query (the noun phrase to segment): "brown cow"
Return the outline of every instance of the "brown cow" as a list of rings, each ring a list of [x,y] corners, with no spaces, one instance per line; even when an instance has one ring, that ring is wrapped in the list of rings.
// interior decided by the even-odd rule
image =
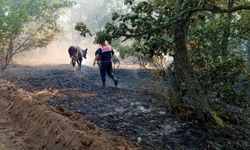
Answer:
[[[87,50],[89,49],[85,48],[87,49],[82,49],[78,46],[70,46],[68,50],[68,52],[70,56],[71,62],[69,63],[71,63],[73,67],[73,70],[75,73],[76,61],[78,65],[80,70],[81,70],[81,65],[83,56],[86,60],[87,59],[86,54],[87,56]]]

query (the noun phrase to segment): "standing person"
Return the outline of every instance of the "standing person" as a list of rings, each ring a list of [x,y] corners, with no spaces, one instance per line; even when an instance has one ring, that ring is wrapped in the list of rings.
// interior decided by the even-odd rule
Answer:
[[[99,67],[102,81],[102,85],[105,86],[106,78],[106,73],[114,82],[115,86],[119,85],[118,84],[118,80],[116,79],[115,78],[112,71],[112,57],[114,53],[111,46],[109,45],[107,41],[101,43],[99,49],[97,49],[96,54],[93,65],[94,67],[95,65],[96,60],[98,64],[99,61]]]

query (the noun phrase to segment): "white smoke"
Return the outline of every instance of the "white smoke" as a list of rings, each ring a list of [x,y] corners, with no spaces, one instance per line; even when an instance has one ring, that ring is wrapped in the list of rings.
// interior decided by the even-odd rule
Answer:
[[[79,32],[74,29],[75,24],[80,21],[82,21],[87,24],[88,28],[95,30],[100,30],[101,26],[97,27],[98,23],[94,20],[104,20],[97,17],[103,17],[103,12],[97,8],[100,7],[95,0],[95,3],[91,0],[79,0],[79,2],[70,9],[64,11],[59,18],[58,23],[60,26],[61,32],[57,39],[51,42],[47,47],[34,49],[32,50],[26,51],[18,55],[14,59],[14,63],[24,65],[36,66],[37,65],[50,65],[65,64],[69,64],[70,61],[68,51],[69,46],[73,45],[77,45],[82,48],[88,48],[87,60],[83,59],[83,64],[88,65],[92,65],[93,60],[94,58],[94,54],[99,45],[93,45],[94,37],[89,37],[89,36],[85,38],[80,36]],[[91,17],[93,18],[93,22],[92,22]],[[109,3],[114,2],[113,0]],[[102,21],[103,25],[104,27],[104,23]],[[87,20],[91,21],[86,22]],[[94,12],[94,16],[93,13],[90,12]],[[106,20],[106,22],[108,21],[110,20]]]

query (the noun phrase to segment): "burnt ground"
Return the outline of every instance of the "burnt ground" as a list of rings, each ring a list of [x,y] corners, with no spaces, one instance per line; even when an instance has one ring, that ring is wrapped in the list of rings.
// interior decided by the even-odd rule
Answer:
[[[142,69],[137,70],[127,69],[116,69],[114,72],[119,81],[119,85],[117,88],[113,86],[113,83],[109,80],[106,88],[101,87],[100,77],[97,68],[83,66],[82,71],[73,73],[69,65],[58,65],[56,66],[40,66],[36,67],[24,66],[12,66],[3,73],[0,78],[10,81],[18,87],[37,94],[46,99],[46,103],[53,106],[62,106],[77,113],[84,115],[92,122],[101,127],[128,138],[143,149],[148,150],[186,149],[224,149],[222,148],[236,149],[240,148],[245,149],[249,148],[249,141],[243,136],[239,138],[237,137],[224,138],[220,133],[215,133],[214,130],[204,129],[193,122],[181,122],[173,115],[167,112],[164,105],[158,102],[155,96],[151,95],[140,90],[138,84],[146,82],[145,78],[149,76],[149,72]]]

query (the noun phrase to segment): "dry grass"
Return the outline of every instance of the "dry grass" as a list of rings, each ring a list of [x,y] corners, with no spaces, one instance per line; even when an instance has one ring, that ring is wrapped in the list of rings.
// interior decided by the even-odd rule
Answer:
[[[176,109],[182,107],[182,104],[180,104],[176,97],[174,92],[172,88],[173,87],[168,86],[162,77],[160,77],[152,75],[152,76],[146,79],[139,85],[141,90],[145,91],[151,94],[155,95],[157,101],[161,103],[164,103],[168,109],[172,111],[176,111]]]

